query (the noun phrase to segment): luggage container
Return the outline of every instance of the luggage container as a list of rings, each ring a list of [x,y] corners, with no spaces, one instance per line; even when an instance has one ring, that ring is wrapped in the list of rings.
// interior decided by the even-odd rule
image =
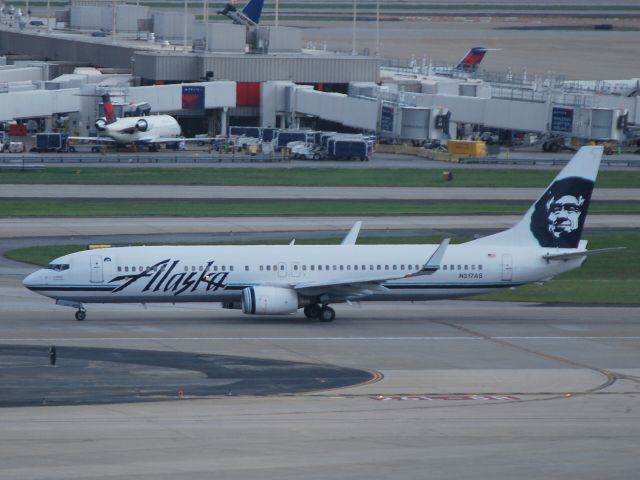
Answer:
[[[239,136],[250,137],[260,139],[261,137],[261,128],[259,127],[230,126],[228,132],[229,136]]]
[[[282,130],[279,131],[275,140],[276,147],[274,148],[278,149],[285,148],[287,144],[291,142],[298,141],[306,143],[313,143],[315,136],[315,132],[310,130]]]
[[[356,159],[362,161],[369,161],[369,146],[366,140],[362,138],[347,138],[335,136],[328,140],[327,150],[328,158],[338,160],[345,160]]]
[[[62,152],[68,150],[68,135],[59,133],[40,133],[35,135],[36,141],[36,146],[30,150],[32,151],[37,152]]]
[[[479,141],[453,140],[448,140],[448,152],[453,155],[456,155],[472,157],[486,157],[486,146],[485,142]]]

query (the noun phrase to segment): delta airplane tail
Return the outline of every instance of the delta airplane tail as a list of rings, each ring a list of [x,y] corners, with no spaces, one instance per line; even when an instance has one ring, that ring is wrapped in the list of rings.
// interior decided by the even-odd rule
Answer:
[[[245,6],[242,11],[245,15],[248,18],[256,25],[259,23],[263,7],[264,0],[250,0]]]
[[[581,148],[571,161],[566,165],[518,223],[508,230],[470,242],[475,245],[492,244],[506,244],[536,247],[574,249],[583,247],[580,241],[603,151],[603,146],[587,146]]]
[[[103,105],[105,116],[106,124],[108,125],[113,123],[117,120],[114,112],[113,105],[111,101],[109,93],[102,94]]]
[[[472,47],[465,55],[456,66],[456,69],[469,73],[476,72],[486,53],[490,49],[483,47]]]
[[[228,2],[223,9],[217,13],[227,17],[237,24],[249,26],[253,26],[259,23],[263,7],[264,0],[250,0],[240,12],[239,12],[234,4],[236,2]]]

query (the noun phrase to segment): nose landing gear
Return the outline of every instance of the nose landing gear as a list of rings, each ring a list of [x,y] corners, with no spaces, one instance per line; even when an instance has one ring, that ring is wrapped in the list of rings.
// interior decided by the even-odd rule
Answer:
[[[86,310],[80,302],[66,300],[58,299],[55,304],[67,307],[76,308],[77,310],[75,314],[75,319],[78,321],[84,321],[86,317]]]

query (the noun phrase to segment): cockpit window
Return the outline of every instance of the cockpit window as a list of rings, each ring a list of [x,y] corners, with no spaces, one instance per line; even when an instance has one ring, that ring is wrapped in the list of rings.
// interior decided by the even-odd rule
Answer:
[[[53,264],[53,263],[48,265],[48,268],[55,271],[63,271],[69,269],[69,264]]]

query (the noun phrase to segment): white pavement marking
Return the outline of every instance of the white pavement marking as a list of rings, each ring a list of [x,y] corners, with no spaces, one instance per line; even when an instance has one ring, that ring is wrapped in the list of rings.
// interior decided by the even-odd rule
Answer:
[[[172,337],[58,337],[26,338],[0,338],[0,342],[33,341],[164,341],[168,340],[181,341],[458,341],[481,340],[640,340],[640,336],[512,336],[505,337],[495,336],[490,337],[474,336],[412,337]]]

